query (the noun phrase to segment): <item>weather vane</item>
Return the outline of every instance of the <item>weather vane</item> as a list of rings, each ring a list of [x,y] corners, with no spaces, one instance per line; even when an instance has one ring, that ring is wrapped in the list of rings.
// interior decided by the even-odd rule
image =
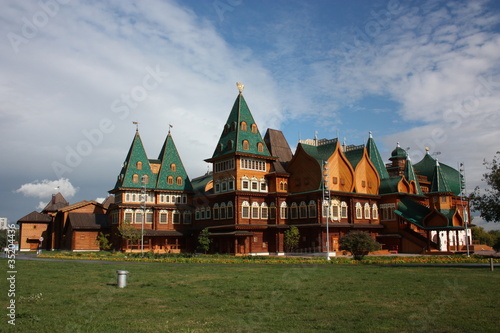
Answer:
[[[241,94],[244,89],[244,85],[240,82],[237,82],[236,85],[238,89],[240,94]]]
[[[138,131],[138,128],[139,122],[135,121],[131,122],[135,125],[136,125],[136,131]]]

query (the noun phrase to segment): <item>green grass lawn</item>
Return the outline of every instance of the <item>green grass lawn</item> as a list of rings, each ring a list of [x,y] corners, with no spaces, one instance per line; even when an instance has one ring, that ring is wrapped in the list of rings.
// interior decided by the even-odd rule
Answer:
[[[3,312],[1,318],[0,331],[13,332],[245,332],[498,332],[500,325],[500,270],[491,271],[487,268],[405,267],[382,267],[375,265],[248,265],[137,263],[89,263],[16,260],[16,327],[7,324],[7,280],[3,278],[0,286]],[[127,288],[116,288],[116,272],[119,268],[130,271]],[[0,265],[7,267],[6,259],[0,259]]]

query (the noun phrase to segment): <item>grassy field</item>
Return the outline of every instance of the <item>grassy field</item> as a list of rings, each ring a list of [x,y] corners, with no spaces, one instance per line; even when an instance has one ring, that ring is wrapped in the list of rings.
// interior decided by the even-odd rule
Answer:
[[[16,265],[16,327],[7,324],[8,286],[5,277],[0,285],[3,312],[0,331],[5,332],[250,332],[497,332],[500,326],[500,269],[491,272],[488,268],[398,267],[382,267],[375,265],[281,265],[126,263],[29,261],[17,260]],[[116,285],[116,272],[119,268],[130,271],[127,288],[119,289]],[[0,265],[7,267],[6,259],[0,259]]]

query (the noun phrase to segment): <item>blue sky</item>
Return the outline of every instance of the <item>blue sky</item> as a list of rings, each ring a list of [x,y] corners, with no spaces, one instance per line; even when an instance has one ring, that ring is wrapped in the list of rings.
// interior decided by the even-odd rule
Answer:
[[[413,161],[421,160],[427,145],[432,153],[440,152],[439,160],[452,166],[465,162],[469,191],[481,183],[484,158],[491,159],[499,148],[500,128],[500,13],[498,1],[256,1],[242,0],[188,1],[91,1],[43,0],[39,1],[1,1],[0,8],[0,132],[2,162],[0,215],[14,221],[45,205],[57,186],[71,203],[105,197],[114,184],[135,132],[133,121],[138,121],[142,139],[149,157],[156,159],[171,123],[173,137],[190,177],[200,176],[208,169],[204,159],[210,157],[237,93],[235,82],[245,83],[244,95],[263,135],[267,128],[281,129],[294,150],[299,138],[333,138],[338,136],[349,144],[364,144],[371,130],[385,160],[398,142],[409,151]]]

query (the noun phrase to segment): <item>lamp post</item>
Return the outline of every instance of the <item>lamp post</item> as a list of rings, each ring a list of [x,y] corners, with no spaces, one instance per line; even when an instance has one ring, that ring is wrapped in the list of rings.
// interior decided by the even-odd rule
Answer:
[[[146,216],[146,192],[147,176],[143,175],[141,179],[142,185],[143,185],[142,192],[141,204],[143,212],[141,227],[141,257],[143,257],[144,251],[144,227]]]
[[[326,166],[328,161],[324,161],[323,164],[323,205],[326,206],[326,260],[330,261],[330,256],[329,235],[329,216],[330,192],[328,186],[328,175],[327,173],[328,169]]]
[[[464,163],[460,163],[459,168],[460,175],[461,197],[463,212],[464,223],[465,231],[465,236],[466,245],[467,257],[470,257],[469,241],[468,222],[468,216],[469,216],[465,202],[467,196],[466,193],[465,171]]]

